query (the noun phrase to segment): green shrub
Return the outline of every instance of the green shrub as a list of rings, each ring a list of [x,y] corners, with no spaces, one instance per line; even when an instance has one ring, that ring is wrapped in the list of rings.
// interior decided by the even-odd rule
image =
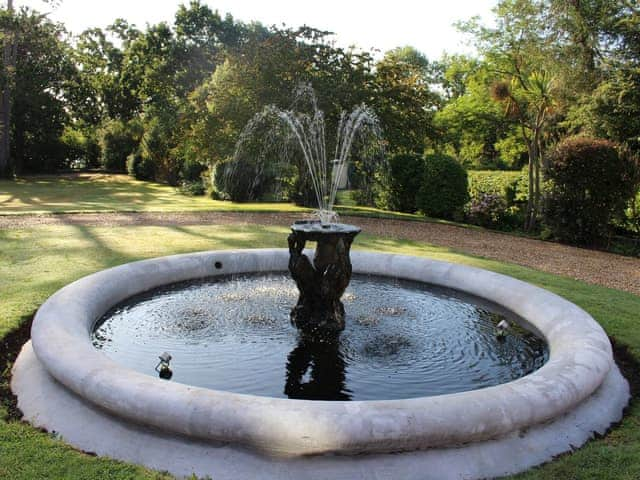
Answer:
[[[626,230],[631,232],[635,234],[640,234],[640,189],[636,194],[630,201],[625,213],[625,217],[623,225]]]
[[[468,171],[470,201],[465,208],[466,219],[471,223],[489,228],[493,228],[501,230],[513,230],[523,222],[524,208],[528,194],[528,177],[526,171]]]
[[[154,162],[139,151],[127,156],[127,170],[130,175],[139,180],[155,180],[155,166]]]
[[[236,202],[248,202],[258,200],[265,192],[265,184],[263,177],[256,172],[254,164],[240,160],[224,162],[217,163],[214,172],[214,179],[213,186],[219,198]]]
[[[318,200],[313,185],[311,175],[304,171],[301,173],[297,173],[292,177],[288,179],[286,193],[287,198],[295,204],[299,206],[311,208],[318,208]]]
[[[381,192],[379,206],[386,209],[408,213],[413,213],[417,210],[416,197],[424,176],[424,161],[421,156],[414,154],[399,154],[393,156],[388,159],[388,167],[385,182],[382,183],[386,186]]]
[[[600,245],[609,234],[611,221],[616,218],[622,218],[627,203],[635,194],[637,186],[637,161],[629,154],[620,154],[613,143],[605,140],[582,137],[573,137],[562,142],[551,152],[545,174],[546,178],[550,181],[545,210],[545,222],[554,236],[560,240],[579,245]]]
[[[194,160],[186,159],[181,167],[180,176],[183,182],[195,183],[199,182],[202,183],[202,173],[207,170],[207,166],[201,163]]]
[[[101,128],[99,134],[99,142],[101,150],[101,163],[104,169],[110,172],[125,172],[127,157],[137,149],[141,134],[139,125],[135,122],[126,123],[119,120],[108,120]]]
[[[521,221],[518,215],[519,209],[514,206],[509,207],[503,197],[497,194],[480,192],[477,196],[471,198],[469,203],[465,207],[466,220],[470,223],[487,228],[491,228],[501,230],[513,230]]]
[[[171,151],[170,143],[171,137],[171,130],[162,118],[156,117],[152,117],[145,122],[143,135],[140,144],[142,155],[154,163],[155,176],[156,180],[175,186],[179,184],[181,172],[182,164],[181,160]]]
[[[449,219],[461,218],[464,206],[469,199],[467,172],[455,159],[449,156],[440,154],[433,154],[425,156],[424,167],[421,184],[416,197],[416,207],[428,216]]]
[[[520,171],[483,170],[483,171],[468,171],[469,185],[469,193],[471,198],[478,198],[483,194],[491,194],[501,196],[508,206],[521,202],[526,202],[526,187],[523,192],[520,183],[527,181],[527,177]],[[524,193],[524,199],[520,196]]]
[[[186,181],[182,182],[179,188],[180,193],[184,195],[193,196],[200,196],[206,194],[206,189],[201,180],[193,181],[194,182]]]

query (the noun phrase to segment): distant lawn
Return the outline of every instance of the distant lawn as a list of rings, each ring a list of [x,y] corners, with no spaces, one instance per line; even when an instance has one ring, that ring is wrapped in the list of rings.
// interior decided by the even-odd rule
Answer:
[[[0,180],[0,215],[64,213],[119,212],[181,212],[214,211],[233,212],[237,211],[256,212],[310,212],[311,209],[299,207],[291,203],[276,202],[242,203],[214,200],[206,196],[189,196],[181,194],[177,188],[162,184],[135,180],[128,175],[120,174],[83,173],[79,174],[23,177],[14,181]],[[348,205],[336,207],[339,213],[343,214],[424,221],[441,221],[426,218],[420,215],[391,212],[369,207],[359,207],[349,200]],[[350,198],[348,192],[341,193],[343,199]]]
[[[127,175],[121,174],[82,173],[56,176],[37,176],[25,177],[12,181],[0,179],[0,215],[72,213],[127,212],[193,212],[202,211],[275,213],[280,212],[310,212],[314,209],[297,206],[291,203],[273,202],[238,203],[227,201],[214,200],[206,196],[189,196],[179,193],[178,189],[167,185],[136,180]],[[336,206],[336,211],[341,215],[346,215],[453,224],[457,223],[439,219],[428,218],[422,215],[388,211],[376,208],[357,206],[351,198],[351,191],[338,192],[338,201],[344,203]],[[458,224],[472,228],[481,228],[472,225]]]
[[[0,180],[0,214],[52,213],[128,211],[161,212],[204,211],[300,211],[305,210],[288,203],[251,203],[235,204],[231,202],[217,201],[205,196],[187,196],[180,193],[175,187],[151,182],[138,181],[127,175],[103,174],[78,174],[55,176],[37,176],[20,178],[14,181]]]
[[[245,226],[184,226],[86,227],[79,224],[0,231],[0,341],[10,331],[25,321],[48,296],[67,283],[98,270],[135,260],[157,256],[211,249],[270,247],[285,247],[287,227]],[[640,330],[639,325],[640,297],[611,289],[591,285],[518,266],[466,255],[449,249],[416,242],[396,240],[362,234],[353,248],[416,255],[472,265],[507,274],[549,289],[576,303],[593,315],[609,333],[628,346],[636,356],[640,356]],[[49,434],[38,431],[23,423],[7,420],[0,405],[0,477],[15,480],[50,479],[159,479],[167,476],[140,467],[80,453]],[[605,480],[637,480],[640,476],[640,408],[636,401],[624,421],[605,438],[593,441],[573,454],[564,456],[549,464],[516,477],[520,480],[584,479]]]

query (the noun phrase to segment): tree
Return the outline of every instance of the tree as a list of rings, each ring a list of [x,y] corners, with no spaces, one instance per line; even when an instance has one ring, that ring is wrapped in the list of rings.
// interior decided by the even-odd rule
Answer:
[[[491,99],[490,86],[495,80],[488,65],[477,60],[473,61],[463,57],[452,57],[446,60],[446,69],[443,76],[443,86],[449,101],[436,113],[434,121],[439,133],[438,148],[446,150],[455,156],[459,162],[470,168],[496,168],[505,165],[518,167],[519,157],[517,152],[501,151],[500,144],[504,145],[505,140],[513,137],[512,126],[499,105]]]
[[[132,87],[123,80],[124,53],[122,48],[126,51],[130,45],[141,33],[123,20],[118,20],[105,31],[99,28],[90,29],[83,32],[78,36],[73,53],[73,60],[78,67],[73,81],[69,103],[74,120],[80,121],[95,128],[108,119],[131,120],[140,110],[140,100],[135,96]],[[110,38],[109,33],[116,35],[123,47],[118,49]]]
[[[534,71],[525,76],[520,73],[514,74],[509,82],[504,81],[494,84],[492,91],[493,97],[505,104],[505,111],[509,118],[515,119],[520,127],[522,137],[527,147],[529,162],[528,166],[529,192],[525,217],[525,230],[533,230],[536,226],[541,200],[541,179],[540,170],[542,165],[544,153],[544,132],[555,104],[555,100],[553,95],[554,79],[545,71]]]
[[[8,0],[6,11],[2,11],[2,32],[3,54],[2,89],[2,96],[0,106],[1,110],[0,119],[1,136],[0,143],[0,177],[10,176],[12,173],[10,158],[10,134],[12,99],[12,92],[15,81],[15,67],[17,50],[16,45],[16,32],[14,16],[13,0]]]
[[[527,231],[535,229],[540,210],[541,190],[541,165],[546,145],[548,129],[557,103],[556,46],[544,16],[544,5],[542,1],[532,0],[501,0],[495,10],[497,20],[495,28],[483,27],[472,21],[462,26],[463,30],[473,33],[478,41],[481,52],[497,79],[492,88],[492,97],[503,104],[505,116],[518,125],[522,139],[528,150],[529,193],[524,226]]]
[[[606,13],[594,17],[597,21],[591,22],[592,36],[597,37],[598,67],[599,76],[597,85],[587,94],[583,96],[572,111],[570,117],[572,127],[577,130],[583,130],[593,135],[608,138],[627,145],[635,151],[640,153],[640,34],[640,6],[628,1],[613,2],[601,0],[601,10]]]
[[[430,87],[434,80],[434,73],[431,65],[423,55],[411,47],[404,47],[388,51],[375,67],[373,107],[378,115],[386,137],[389,152],[423,153],[428,137],[434,138],[433,117],[441,99]]]
[[[65,37],[66,33],[61,25],[51,22],[45,16],[23,7],[19,12],[3,11],[3,19],[12,25],[12,40],[5,40],[13,43],[15,50],[15,66],[13,70],[5,68],[3,91],[10,92],[10,108],[5,108],[5,116],[10,112],[10,121],[4,125],[9,125],[10,153],[9,171],[17,173],[24,171],[51,171],[63,165],[66,157],[60,137],[68,120],[65,103],[69,78],[74,68],[69,55],[69,47]]]
[[[324,111],[327,132],[332,132],[336,128],[341,110],[351,108],[365,100],[370,91],[365,88],[370,76],[370,55],[333,47],[325,41],[326,33],[306,27],[294,30],[268,29],[255,24],[251,29],[245,30],[244,43],[238,52],[227,52],[225,60],[206,81],[189,95],[189,101],[183,116],[184,131],[179,149],[192,159],[213,165],[228,160],[233,154],[241,131],[250,119],[268,105],[274,105],[282,109],[292,109],[296,90],[301,84],[312,84],[318,94],[319,107]],[[301,165],[297,170],[299,183],[305,184],[305,170]],[[295,108],[304,110],[310,106],[296,104]],[[296,185],[291,190],[304,190],[304,185]],[[333,145],[327,145],[328,152],[334,149]],[[333,138],[329,133],[327,141],[332,142]],[[272,161],[278,161],[274,153]]]
[[[225,53],[237,50],[245,33],[244,25],[235,22],[232,16],[228,15],[223,19],[217,11],[213,11],[198,0],[192,0],[188,6],[180,5],[175,16],[174,26],[176,42],[176,57],[178,68],[175,74],[180,93],[183,97],[192,91],[214,72],[217,67],[224,59]]]

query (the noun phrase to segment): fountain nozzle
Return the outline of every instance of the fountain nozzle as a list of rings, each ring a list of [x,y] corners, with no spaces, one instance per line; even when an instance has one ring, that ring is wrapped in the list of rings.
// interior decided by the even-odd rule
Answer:
[[[155,370],[159,373],[159,377],[165,379],[170,379],[172,376],[172,371],[170,367],[170,363],[172,356],[168,352],[164,352],[158,357],[160,362],[156,365]]]
[[[505,320],[503,320],[498,323],[497,328],[497,333],[496,335],[498,339],[504,339],[506,335],[506,332],[510,326],[508,322]]]

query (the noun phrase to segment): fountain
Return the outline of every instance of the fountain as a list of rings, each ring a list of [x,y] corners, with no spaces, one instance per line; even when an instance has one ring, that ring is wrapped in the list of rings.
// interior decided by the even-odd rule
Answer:
[[[319,109],[316,95],[310,84],[302,84],[294,93],[293,106],[304,104],[311,108],[309,113],[294,109],[282,110],[272,105],[268,106],[248,123],[241,135],[237,145],[234,160],[227,166],[225,184],[232,184],[240,173],[238,166],[242,164],[244,147],[258,130],[262,135],[265,123],[276,122],[270,129],[270,145],[274,143],[287,145],[292,141],[302,154],[317,202],[318,208],[314,213],[318,220],[297,221],[292,227],[288,240],[290,256],[289,269],[300,293],[298,302],[291,312],[291,320],[294,325],[307,333],[338,331],[344,329],[344,307],[340,299],[348,286],[351,275],[350,249],[352,241],[361,230],[355,226],[337,223],[338,216],[333,209],[339,185],[346,179],[346,169],[356,135],[368,134],[368,145],[380,145],[380,130],[376,115],[365,105],[358,105],[351,113],[341,112],[336,131],[334,160],[330,162],[327,153],[325,114]],[[317,242],[313,263],[303,252],[307,241]],[[291,150],[284,149],[281,153],[288,162]]]
[[[59,290],[42,305],[33,321],[32,340],[24,347],[13,368],[12,387],[27,421],[56,433],[80,449],[174,473],[219,478],[370,478],[373,472],[391,478],[422,479],[487,478],[520,472],[574,449],[621,418],[630,390],[615,364],[607,334],[585,311],[548,291],[497,273],[430,259],[350,250],[359,228],[338,223],[332,208],[341,174],[331,174],[325,153],[323,117],[315,105],[311,116],[271,109],[300,142],[319,204],[317,219],[292,225],[288,249],[261,249],[191,253],[130,263],[92,274]],[[336,166],[343,168],[357,128],[374,124],[363,106],[340,121]],[[317,242],[312,261],[305,253],[306,242]],[[289,269],[298,291],[284,275]]]

